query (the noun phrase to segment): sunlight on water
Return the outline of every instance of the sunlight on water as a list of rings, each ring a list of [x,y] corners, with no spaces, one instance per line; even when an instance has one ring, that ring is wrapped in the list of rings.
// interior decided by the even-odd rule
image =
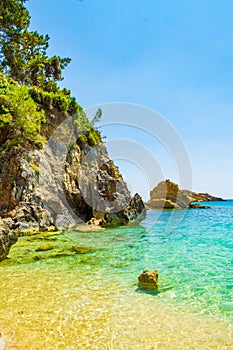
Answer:
[[[10,258],[0,263],[0,276],[1,280],[0,349],[113,349],[201,349],[233,349],[232,294],[232,225],[229,220],[232,216],[232,208],[217,209],[202,211],[190,210],[174,233],[166,233],[167,212],[164,212],[155,226],[151,228],[153,217],[153,211],[149,212],[146,220],[137,228],[122,228],[91,233],[69,232],[68,236],[40,234],[36,236],[21,238],[11,251]],[[137,277],[144,268],[158,270],[160,283],[158,294],[141,292],[137,286]],[[42,246],[49,250],[37,249]]]
[[[153,295],[135,292],[136,285],[120,284],[118,277],[103,281],[103,274],[95,268],[86,268],[80,274],[80,266],[76,265],[77,261],[68,261],[64,260],[58,265],[54,262],[47,262],[48,266],[43,266],[39,263],[35,263],[36,267],[26,266],[17,270],[10,269],[4,279],[2,288],[10,293],[1,293],[1,321],[2,333],[6,340],[6,349],[147,349],[230,349],[232,344],[232,328],[229,324],[215,321],[209,317],[205,317],[181,311],[173,305],[168,305],[157,299]]]

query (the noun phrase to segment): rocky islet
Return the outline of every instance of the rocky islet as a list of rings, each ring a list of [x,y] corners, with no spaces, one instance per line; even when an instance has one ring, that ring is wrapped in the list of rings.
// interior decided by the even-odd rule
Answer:
[[[150,193],[150,200],[146,204],[146,209],[185,209],[190,208],[201,209],[205,209],[209,208],[209,206],[198,204],[192,204],[192,202],[203,202],[220,201],[224,200],[221,198],[215,197],[206,193],[199,193],[193,192],[189,190],[181,190],[178,185],[171,181],[169,179],[160,182]]]

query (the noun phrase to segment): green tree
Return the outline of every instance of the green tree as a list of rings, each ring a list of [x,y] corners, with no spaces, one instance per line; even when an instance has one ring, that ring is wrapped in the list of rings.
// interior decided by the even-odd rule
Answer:
[[[47,52],[49,44],[49,35],[44,36],[35,31],[29,31],[30,17],[28,10],[24,6],[26,0],[1,0],[0,7],[0,70],[6,75],[11,77],[21,84],[32,86],[39,86],[48,91],[55,91],[57,88],[56,82],[62,80],[62,70],[67,66],[70,61],[70,58],[62,58],[59,56],[48,57]]]
[[[28,10],[24,6],[25,0],[1,0],[0,5],[0,63],[4,66],[0,68],[3,68],[6,64],[7,58],[5,58],[4,51],[9,43],[18,43],[22,34],[28,27],[30,23],[30,18]]]
[[[27,86],[19,85],[15,82],[11,81],[10,84],[1,72],[0,74],[0,133],[5,134],[5,140],[1,139],[1,148],[6,150],[14,146],[19,147],[28,144],[34,144],[40,146],[42,146],[45,140],[40,135],[40,129],[41,123],[44,119],[44,110],[38,111],[38,106],[31,97]]]
[[[1,0],[0,5],[0,40],[7,40],[8,37],[15,35],[16,38],[24,30],[29,27],[30,21],[30,16],[28,11],[23,4],[27,1],[25,0]]]
[[[96,112],[96,113],[93,118],[91,122],[92,124],[96,124],[101,121],[102,116],[103,112],[102,114],[102,110],[103,109],[99,108],[98,109]]]

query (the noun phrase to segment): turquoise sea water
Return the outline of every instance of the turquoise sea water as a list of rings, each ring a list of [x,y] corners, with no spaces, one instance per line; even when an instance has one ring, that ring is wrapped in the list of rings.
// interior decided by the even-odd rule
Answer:
[[[0,323],[0,349],[46,349],[99,349],[147,349],[176,350],[185,349],[200,350],[209,349],[228,350],[233,349],[233,201],[208,203],[212,209],[199,209],[164,211],[148,211],[146,219],[137,227],[124,227],[96,232],[80,232],[74,229],[64,235],[53,233],[20,238],[17,244],[12,248],[8,259],[0,263],[0,277],[1,281],[0,298],[1,302]],[[159,292],[149,292],[141,290],[137,284],[137,277],[145,269],[149,270],[157,269],[159,274]],[[48,250],[37,249],[46,245]]]
[[[111,284],[111,279],[118,279],[130,288],[136,282],[138,274],[145,269],[149,270],[157,269],[159,273],[160,289],[156,298],[164,301],[178,304],[189,308],[198,313],[210,314],[220,318],[225,318],[233,321],[233,201],[222,202],[202,203],[207,205],[211,205],[211,209],[196,209],[177,211],[166,211],[160,212],[152,210],[147,212],[147,218],[141,223],[141,227],[126,227],[95,233],[73,233],[69,234],[79,243],[86,246],[99,248],[93,256],[96,264],[106,280]],[[136,288],[137,292],[144,292]]]

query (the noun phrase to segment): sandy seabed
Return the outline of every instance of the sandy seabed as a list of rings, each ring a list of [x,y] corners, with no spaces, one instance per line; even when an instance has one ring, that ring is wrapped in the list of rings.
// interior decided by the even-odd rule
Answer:
[[[160,301],[153,295],[136,292],[136,285],[129,290],[124,285],[120,285],[117,281],[104,284],[102,274],[87,268],[85,273],[80,273],[78,264],[66,265],[64,259],[57,259],[57,266],[53,258],[53,263],[43,268],[40,262],[33,264],[18,266],[11,266],[6,269],[1,269],[1,289],[0,293],[1,305],[0,322],[1,332],[0,349],[10,350],[17,349],[21,350],[88,349],[125,349],[159,349],[163,350],[180,349],[198,350],[211,349],[233,349],[233,325],[222,320],[218,320],[206,314],[192,314],[189,310],[185,311],[174,305],[168,305]]]

